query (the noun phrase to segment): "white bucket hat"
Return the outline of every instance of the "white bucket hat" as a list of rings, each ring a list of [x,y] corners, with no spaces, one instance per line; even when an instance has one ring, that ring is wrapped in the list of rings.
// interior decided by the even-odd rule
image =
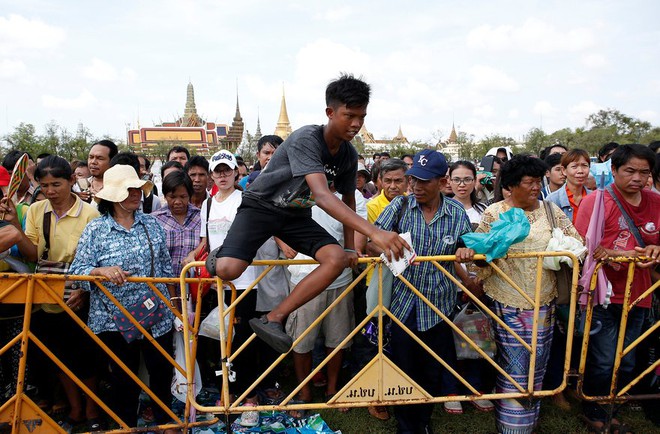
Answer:
[[[128,188],[137,188],[142,189],[145,197],[150,195],[154,184],[150,181],[140,179],[134,168],[128,165],[115,165],[107,170],[103,176],[103,188],[95,195],[95,199],[98,203],[101,199],[116,203],[124,201],[129,195]]]

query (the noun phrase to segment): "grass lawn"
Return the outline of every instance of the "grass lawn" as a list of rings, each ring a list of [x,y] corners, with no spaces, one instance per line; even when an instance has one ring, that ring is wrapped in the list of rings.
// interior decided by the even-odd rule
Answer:
[[[487,433],[496,433],[494,418],[494,413],[484,413],[477,410],[468,403],[463,403],[464,414],[460,415],[449,414],[444,411],[441,404],[436,405],[432,421],[432,426],[435,433],[468,433],[472,434]],[[389,421],[381,421],[374,418],[369,415],[366,408],[356,408],[343,415],[336,410],[325,410],[319,412],[333,430],[341,430],[343,434],[392,434],[396,432],[396,423],[393,416]],[[542,402],[540,423],[535,433],[544,434],[573,433],[589,433],[579,417],[580,404],[576,401],[571,399],[572,408],[570,412],[565,412],[552,405],[548,397]],[[644,433],[660,433],[660,429],[645,419],[643,411],[632,411],[626,407],[621,414],[621,419],[629,425],[637,434]]]

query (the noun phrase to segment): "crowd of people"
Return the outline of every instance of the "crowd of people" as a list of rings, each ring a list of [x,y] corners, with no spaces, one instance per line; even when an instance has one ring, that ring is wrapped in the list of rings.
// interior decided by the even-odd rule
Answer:
[[[660,260],[660,161],[657,144],[605,144],[594,162],[586,151],[555,144],[536,155],[517,154],[508,148],[494,148],[479,161],[448,161],[441,152],[429,149],[395,158],[383,151],[365,159],[349,143],[363,124],[370,95],[369,84],[345,74],[326,88],[327,125],[302,127],[285,140],[273,135],[260,137],[253,167],[229,150],[220,150],[209,158],[194,156],[183,146],[172,147],[160,169],[160,193],[154,184],[149,157],[119,150],[111,140],[101,140],[90,147],[87,160],[70,162],[56,155],[38,155],[15,196],[0,201],[0,246],[3,271],[65,273],[103,277],[105,289],[126,309],[151,300],[160,313],[148,330],[171,357],[177,324],[170,308],[181,310],[187,305],[176,285],[148,285],[129,281],[130,276],[175,277],[189,263],[205,257],[208,272],[232,283],[241,297],[265,268],[250,265],[253,259],[315,259],[319,264],[273,268],[242,300],[236,309],[232,349],[240,348],[255,331],[259,338],[245,347],[231,365],[236,380],[230,383],[230,397],[245,396],[242,405],[274,404],[283,400],[281,370],[274,370],[246,394],[247,389],[281,353],[291,352],[296,381],[300,383],[310,374],[318,358],[334,355],[312,380],[329,398],[339,391],[342,376],[358,373],[374,356],[376,349],[362,334],[346,339],[366,314],[365,292],[374,272],[348,294],[343,293],[359,273],[358,257],[384,255],[397,259],[409,247],[421,256],[456,255],[456,262],[441,262],[473,296],[480,298],[502,319],[492,323],[497,350],[496,361],[506,374],[491,375],[486,360],[457,360],[451,327],[399,279],[393,279],[390,311],[406,328],[391,324],[388,349],[395,364],[432,396],[470,394],[450,372],[415,341],[419,339],[468,380],[479,393],[518,391],[511,379],[528,389],[530,354],[509,329],[530,345],[538,318],[534,389],[555,390],[563,381],[567,331],[558,317],[556,274],[545,269],[541,272],[538,317],[533,306],[537,284],[536,259],[497,257],[492,262],[521,287],[520,293],[483,261],[472,261],[475,253],[462,238],[469,233],[490,233],[504,214],[514,211],[529,223],[528,235],[508,248],[509,253],[545,252],[555,228],[583,244],[597,204],[595,190],[604,188],[604,234],[598,246],[587,253],[597,260],[615,256],[644,257],[635,268],[630,300],[635,300],[657,280]],[[110,408],[131,427],[137,424],[140,387],[113,360],[105,356],[60,306],[46,303],[32,314],[34,333],[95,393],[103,383]],[[152,344],[119,325],[120,309],[98,286],[88,281],[66,285],[63,302],[136,374],[143,359],[152,392],[164,403],[171,403],[172,366]],[[36,349],[28,370],[28,383],[38,389],[37,403],[48,412],[59,407],[58,422],[67,432],[86,423],[90,431],[106,429],[109,419],[68,377]],[[583,392],[593,396],[608,395],[628,270],[627,264],[607,263],[604,268],[611,292],[608,306],[593,307],[600,328],[591,337]],[[445,274],[428,261],[406,269],[402,275],[438,310],[451,319],[470,298]],[[540,400],[469,400],[479,411],[493,411],[499,433],[531,433],[538,427]],[[629,432],[615,408],[586,400],[582,405],[583,419],[592,432]],[[431,433],[432,404],[394,406],[398,433]],[[658,319],[658,300],[647,297],[630,309],[624,342],[630,343]],[[218,342],[200,336],[197,357],[204,382],[220,387]],[[623,385],[652,362],[634,349],[624,356],[617,376]],[[0,374],[6,397],[12,396],[19,348],[3,354]],[[21,312],[7,310],[2,311],[3,346],[22,326]],[[5,195],[13,167],[23,153],[18,150],[7,153],[0,168],[0,187]],[[221,302],[231,304],[230,290],[221,301],[209,290],[200,306],[203,318]],[[292,345],[324,310],[334,303],[334,308],[312,332]],[[385,405],[367,408],[373,418],[389,420],[391,410]],[[163,424],[172,421],[167,412],[153,405],[152,422]],[[293,403],[313,401],[311,385],[305,383]],[[243,412],[240,423],[250,427],[259,423],[259,412]],[[442,404],[447,413],[463,413],[460,400]],[[557,406],[567,410],[571,404],[561,392],[551,398]],[[170,302],[169,309],[152,293],[154,287]],[[410,232],[411,246],[397,235]],[[657,347],[657,331],[648,341]]]

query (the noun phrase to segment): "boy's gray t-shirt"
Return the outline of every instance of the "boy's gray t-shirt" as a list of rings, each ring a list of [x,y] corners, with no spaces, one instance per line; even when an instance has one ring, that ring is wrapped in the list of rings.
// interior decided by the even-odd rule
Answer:
[[[243,194],[243,196],[261,200],[280,208],[309,208],[315,205],[315,201],[304,176],[313,173],[325,173],[329,185],[333,183],[336,190],[342,194],[353,194],[356,187],[357,159],[357,152],[349,142],[343,141],[336,155],[332,156],[323,137],[323,126],[315,125],[309,125],[294,131],[276,150],[267,166]]]

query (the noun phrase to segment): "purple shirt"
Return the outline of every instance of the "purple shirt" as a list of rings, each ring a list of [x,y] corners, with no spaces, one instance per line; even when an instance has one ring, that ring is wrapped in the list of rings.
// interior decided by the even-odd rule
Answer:
[[[168,250],[172,259],[172,269],[175,276],[179,276],[183,267],[182,260],[193,250],[198,246],[200,239],[200,235],[201,221],[199,208],[189,204],[186,217],[182,226],[174,217],[169,208],[162,208],[150,214],[157,219],[165,231]]]

